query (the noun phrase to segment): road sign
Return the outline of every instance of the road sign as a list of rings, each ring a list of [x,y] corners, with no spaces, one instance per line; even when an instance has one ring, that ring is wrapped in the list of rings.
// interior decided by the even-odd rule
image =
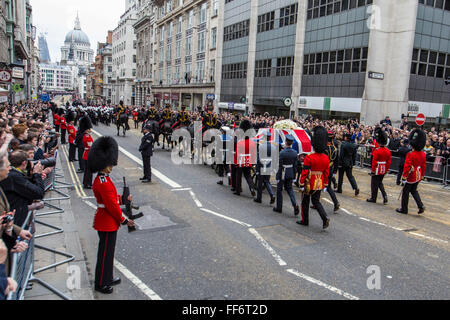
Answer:
[[[284,106],[289,107],[291,107],[292,103],[292,99],[289,97],[287,97],[283,99],[283,102]]]
[[[207,94],[206,97],[207,100],[215,100],[215,94]]]
[[[14,84],[13,87],[13,91],[17,93],[22,91],[23,87],[23,85],[18,84]]]
[[[24,68],[22,67],[14,67],[12,70],[12,77],[15,78],[20,79],[24,79]]]
[[[372,72],[371,70],[368,74],[368,77],[372,79],[380,80],[384,80],[384,73]]]
[[[416,123],[419,127],[420,126],[424,125],[426,118],[424,114],[422,113],[421,113],[416,116]]]
[[[0,82],[11,82],[12,76],[10,71],[6,70],[0,70]]]

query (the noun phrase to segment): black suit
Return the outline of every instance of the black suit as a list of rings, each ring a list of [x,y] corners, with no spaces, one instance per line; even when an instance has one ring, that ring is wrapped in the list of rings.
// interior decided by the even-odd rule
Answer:
[[[398,170],[397,178],[396,183],[399,185],[401,183],[401,179],[403,172],[405,162],[407,154],[410,152],[411,152],[411,148],[410,148],[406,146],[401,146],[398,150],[398,155],[400,159]]]
[[[143,161],[144,174],[144,178],[148,180],[151,180],[151,157],[153,154],[153,144],[154,142],[152,133],[149,132],[143,136],[139,150],[141,153]]]
[[[356,181],[352,173],[352,169],[355,162],[356,158],[357,145],[354,144],[347,141],[342,142],[339,154],[339,167],[338,188],[338,192],[342,192],[343,178],[345,172],[350,183],[351,183],[353,190],[357,190],[358,188]]]

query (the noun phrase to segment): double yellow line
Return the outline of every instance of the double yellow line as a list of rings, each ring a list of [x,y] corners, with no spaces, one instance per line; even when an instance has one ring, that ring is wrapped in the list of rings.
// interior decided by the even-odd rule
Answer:
[[[72,162],[69,162],[66,147],[67,146],[63,145],[61,147],[62,150],[68,165],[69,171],[70,176],[71,176],[77,195],[81,198],[86,198],[87,196],[85,192],[79,179],[74,166]]]

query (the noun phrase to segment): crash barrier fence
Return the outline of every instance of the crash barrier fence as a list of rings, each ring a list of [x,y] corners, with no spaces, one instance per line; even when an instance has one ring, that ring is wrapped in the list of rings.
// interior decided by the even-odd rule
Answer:
[[[445,185],[445,186],[450,185],[450,162],[447,163],[447,160],[443,157],[436,157],[436,160],[432,162],[428,161],[426,163],[425,178],[434,181],[439,182]],[[364,168],[370,168],[372,164],[372,147],[364,145],[358,145],[356,160],[355,165]],[[391,164],[389,171],[391,173],[398,174],[401,158],[397,156],[395,151],[391,151],[392,153]]]
[[[44,206],[53,210],[40,213],[36,211],[30,211],[22,227],[24,230],[28,230],[33,236],[30,241],[26,241],[28,245],[28,249],[25,252],[12,254],[11,261],[10,277],[16,281],[18,285],[16,292],[8,294],[8,300],[23,300],[25,295],[26,290],[31,290],[34,282],[38,283],[64,300],[70,300],[70,298],[56,288],[44,281],[36,277],[38,273],[70,262],[76,259],[74,255],[51,248],[45,247],[35,243],[37,239],[63,233],[63,229],[45,222],[38,220],[39,217],[62,213],[65,211],[50,202],[55,201],[70,200],[70,196],[60,191],[61,188],[70,188],[73,186],[57,179],[64,177],[58,173],[59,169],[55,167],[44,181],[45,189],[47,195],[53,192],[59,196],[44,198]],[[64,260],[37,269],[35,268],[34,259],[36,249],[44,250],[64,257]],[[36,235],[36,223],[52,229],[56,231]]]

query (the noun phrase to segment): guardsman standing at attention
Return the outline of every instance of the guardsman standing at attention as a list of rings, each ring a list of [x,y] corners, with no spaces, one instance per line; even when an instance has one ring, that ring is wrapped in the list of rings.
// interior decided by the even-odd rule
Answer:
[[[388,143],[388,138],[386,133],[379,127],[375,129],[375,136],[379,147],[376,147],[372,153],[372,159],[371,182],[371,198],[367,199],[367,202],[376,203],[378,191],[379,188],[383,197],[383,203],[386,205],[388,202],[387,194],[384,189],[383,180],[385,176],[388,172],[391,164],[391,152],[386,146]]]
[[[74,112],[69,112],[67,118],[68,127],[68,131],[69,137],[68,135],[69,145],[69,162],[73,162],[75,161],[75,157],[76,149],[75,140],[77,133],[77,132],[74,126],[75,114]]]
[[[292,205],[294,208],[294,214],[297,216],[300,210],[295,197],[293,189],[292,184],[295,179],[297,166],[298,156],[297,151],[291,148],[295,139],[290,135],[286,135],[286,148],[280,152],[279,159],[279,168],[276,176],[277,184],[277,192],[276,207],[272,210],[275,212],[282,213],[283,201],[283,195],[282,197],[283,187],[288,192]]]
[[[151,132],[152,128],[150,124],[144,125],[144,135],[141,141],[141,146],[140,144],[139,150],[141,153],[143,161],[143,166],[144,176],[140,180],[144,183],[151,183],[151,156],[153,156],[153,145],[154,141],[153,136]]]
[[[117,232],[121,225],[134,226],[134,222],[125,218],[120,207],[122,200],[120,195],[118,195],[116,188],[109,175],[118,162],[118,146],[116,141],[111,137],[101,137],[95,141],[89,154],[87,165],[90,172],[99,172],[94,181],[92,189],[97,202],[97,207],[93,227],[98,232],[99,242],[95,272],[95,290],[105,294],[111,294],[113,290],[112,286],[117,285],[121,283],[121,278],[113,278],[114,256],[117,236]],[[128,200],[132,201],[132,197],[130,194]]]
[[[275,198],[270,181],[271,176],[273,168],[273,159],[277,159],[278,155],[277,153],[278,149],[273,145],[272,145],[270,141],[271,134],[269,130],[264,131],[264,140],[259,144],[256,171],[258,177],[257,192],[257,196],[254,202],[258,203],[262,203],[262,196],[263,186],[267,189],[271,199],[270,204],[275,204]]]
[[[94,141],[90,134],[92,127],[92,123],[89,116],[84,116],[80,121],[80,127],[83,133],[83,136],[82,140],[84,148],[84,151],[82,159],[84,163],[84,168],[83,187],[86,189],[92,189],[92,173],[87,166],[87,162],[89,153]]]
[[[56,133],[57,132],[60,132],[60,115],[59,117],[60,110],[61,109],[57,108],[55,113],[53,115],[53,120],[55,128]]]
[[[60,110],[60,119],[61,137],[61,143],[62,145],[66,144],[66,139],[67,125],[64,110],[62,107]]]
[[[302,220],[295,223],[306,226],[309,226],[309,205],[311,200],[323,221],[323,229],[328,228],[330,221],[320,201],[320,196],[323,189],[328,188],[328,184],[330,165],[328,156],[325,153],[327,146],[327,130],[321,126],[313,128],[312,139],[312,145],[315,152],[305,157],[303,169],[300,181],[300,189],[303,194],[301,212]]]
[[[418,213],[421,214],[425,211],[425,207],[422,202],[419,194],[417,190],[419,184],[423,179],[425,175],[426,165],[426,156],[423,150],[426,144],[426,135],[424,131],[420,129],[414,129],[409,136],[410,145],[415,149],[406,156],[402,178],[404,185],[402,196],[401,208],[395,210],[398,212],[404,214],[408,214],[409,192],[412,195],[419,209]]]

